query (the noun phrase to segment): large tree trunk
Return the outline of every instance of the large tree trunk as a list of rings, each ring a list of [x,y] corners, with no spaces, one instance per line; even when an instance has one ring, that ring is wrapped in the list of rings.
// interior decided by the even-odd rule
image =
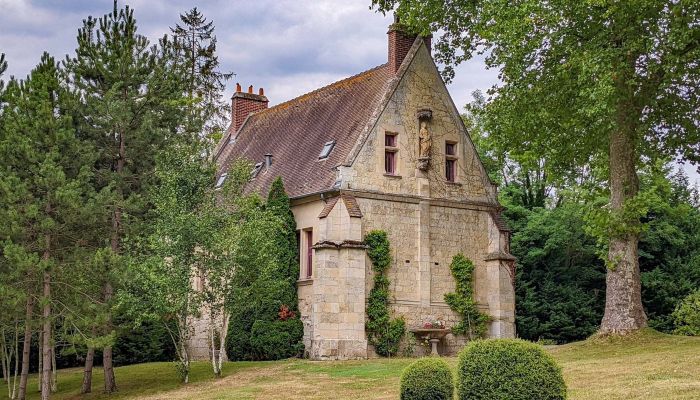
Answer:
[[[104,383],[104,393],[114,393],[117,389],[113,366],[113,361],[112,346],[110,345],[103,348],[103,361]],[[119,254],[120,246],[120,239],[121,213],[119,206],[117,206],[114,211],[112,217],[111,251],[115,254]],[[113,288],[109,278],[104,283],[103,291],[105,303],[109,306],[113,296]],[[108,332],[112,329],[111,312],[107,311],[105,325]],[[117,171],[121,171],[123,167],[123,161],[117,161]],[[120,147],[120,154],[123,148],[123,143]]]
[[[110,345],[103,348],[104,393],[114,393],[117,389],[116,382],[114,374],[112,346]],[[115,254],[119,254],[120,246],[120,241],[121,209],[117,206],[114,211],[112,217],[111,251]],[[104,293],[104,299],[108,307],[113,297],[113,288],[112,284],[108,278],[105,282],[103,289]],[[108,333],[112,330],[111,312],[108,310],[105,323]],[[117,162],[117,170],[120,171],[123,167],[123,162]],[[120,146],[120,154],[123,146]]]
[[[103,357],[104,389],[105,393],[111,393],[116,391],[117,389],[113,366],[113,361],[112,346],[110,345],[103,348]],[[117,204],[112,213],[112,231],[110,241],[112,253],[116,254],[120,254],[120,240],[122,217],[121,204]],[[119,134],[118,156],[114,164],[117,174],[121,175],[124,168],[126,157],[126,139],[125,132],[121,131]],[[113,296],[113,288],[109,277],[105,282],[103,290],[105,302],[109,305]],[[106,327],[111,331],[111,312],[107,312]],[[122,190],[118,187],[117,192],[119,195],[119,201],[123,200]],[[127,99],[127,89],[123,88],[124,99]]]
[[[42,341],[42,347],[41,394],[41,399],[46,400],[50,399],[51,391],[51,367],[52,363],[51,356],[51,315],[51,283],[49,271],[43,273],[43,294],[44,300],[42,318],[43,316]]]
[[[27,384],[29,371],[31,338],[32,334],[31,326],[31,322],[33,310],[33,297],[29,293],[27,297],[25,314],[24,331],[22,357],[22,362],[19,387],[18,392],[18,400],[25,400],[27,391]]]
[[[600,334],[623,334],[635,331],[647,325],[647,319],[642,306],[640,273],[638,258],[638,245],[639,237],[634,228],[639,224],[638,220],[623,221],[629,225],[624,233],[610,239],[608,255],[608,267],[606,279],[606,300],[604,316],[600,328]],[[611,205],[612,213],[621,213],[626,201],[636,196],[639,190],[639,184],[636,172],[636,155],[634,135],[634,116],[627,104],[622,104],[618,110],[618,128],[610,135],[610,152],[609,156]]]
[[[88,349],[85,362],[83,378],[81,389],[81,394],[90,393],[92,388],[92,371],[94,363],[95,350],[93,346],[89,346]]]

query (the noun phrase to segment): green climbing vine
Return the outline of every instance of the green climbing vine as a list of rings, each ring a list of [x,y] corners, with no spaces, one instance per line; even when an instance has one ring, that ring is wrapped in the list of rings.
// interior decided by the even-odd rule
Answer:
[[[374,274],[374,285],[370,293],[367,308],[367,318],[366,328],[369,343],[375,347],[376,353],[382,356],[392,356],[397,354],[399,350],[399,344],[405,332],[405,322],[403,318],[391,318],[389,307],[389,280],[386,276],[386,272],[390,266],[392,260],[389,241],[385,231],[374,230],[368,233],[364,240],[368,247],[367,253],[372,263]]]
[[[471,340],[475,338],[482,337],[486,331],[487,324],[489,317],[480,311],[473,297],[473,289],[472,285],[474,265],[470,260],[460,253],[454,256],[450,265],[451,272],[456,282],[456,289],[454,293],[447,293],[444,297],[445,301],[453,311],[459,314],[463,318],[460,322],[452,328],[453,333],[467,336]]]

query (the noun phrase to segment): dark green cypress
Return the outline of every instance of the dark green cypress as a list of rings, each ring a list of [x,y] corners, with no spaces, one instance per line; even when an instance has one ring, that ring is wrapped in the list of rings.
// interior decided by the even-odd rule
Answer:
[[[284,277],[293,283],[298,279],[299,273],[299,249],[296,234],[296,224],[294,216],[291,210],[290,200],[284,188],[282,178],[278,176],[272,184],[267,199],[267,209],[282,220],[282,230],[277,237],[279,252],[279,260],[281,271]]]

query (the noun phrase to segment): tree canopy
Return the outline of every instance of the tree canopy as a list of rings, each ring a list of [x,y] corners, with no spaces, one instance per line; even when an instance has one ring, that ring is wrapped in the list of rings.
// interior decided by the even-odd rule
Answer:
[[[486,66],[499,69],[501,83],[491,90],[486,126],[489,132],[515,155],[526,156],[535,154],[545,159],[548,175],[562,179],[575,177],[583,167],[595,171],[608,182],[609,207],[604,209],[608,213],[596,220],[603,223],[595,230],[607,244],[607,278],[606,307],[600,332],[625,333],[646,326],[647,318],[642,308],[638,252],[641,219],[648,210],[645,197],[639,195],[638,169],[645,163],[659,159],[680,158],[696,162],[700,159],[700,6],[697,2],[649,0],[636,2],[588,1],[545,1],[529,0],[513,4],[495,0],[445,2],[436,0],[375,0],[371,3],[382,12],[395,9],[401,23],[416,33],[441,32],[435,59],[445,63],[444,76],[449,80],[454,74],[453,66],[480,53],[486,54]]]

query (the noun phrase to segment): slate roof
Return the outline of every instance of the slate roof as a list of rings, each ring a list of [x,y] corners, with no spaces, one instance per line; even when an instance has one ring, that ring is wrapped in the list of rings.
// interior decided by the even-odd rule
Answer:
[[[217,158],[221,172],[226,171],[232,162],[241,157],[256,163],[263,163],[262,171],[249,183],[248,190],[266,194],[272,182],[277,176],[281,176],[290,197],[297,197],[333,188],[336,178],[335,166],[342,164],[354,146],[374,111],[378,107],[394,76],[384,64],[249,116],[237,134],[231,127],[223,139],[223,146]],[[325,144],[333,139],[336,143],[328,158],[319,161],[319,155]],[[269,169],[264,166],[266,153],[272,154],[272,165]],[[228,142],[235,135],[235,143]]]

